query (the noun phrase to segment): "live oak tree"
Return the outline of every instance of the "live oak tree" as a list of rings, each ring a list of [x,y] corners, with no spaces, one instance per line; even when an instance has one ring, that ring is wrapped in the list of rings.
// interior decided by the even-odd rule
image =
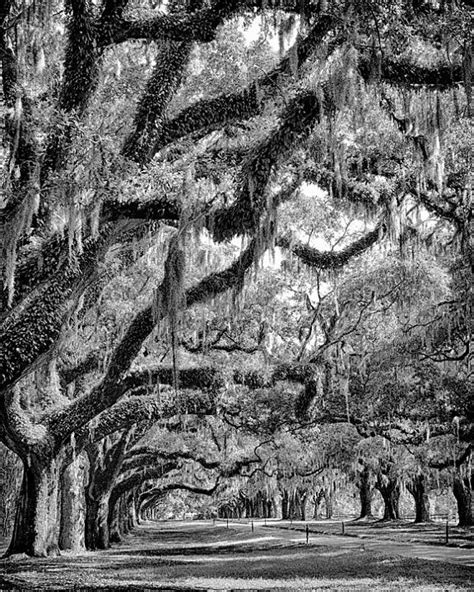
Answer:
[[[150,372],[137,364],[158,329],[167,326],[172,368],[156,368],[178,392],[185,373],[179,371],[178,345],[182,312],[242,288],[264,252],[275,243],[316,268],[337,269],[386,236],[400,240],[407,221],[407,196],[442,221],[434,239],[444,232],[455,239],[467,279],[472,273],[469,156],[451,163],[448,128],[467,130],[471,113],[472,46],[469,2],[430,3],[401,1],[394,3],[285,2],[177,0],[157,9],[125,0],[19,3],[9,0],[0,8],[0,52],[2,60],[2,117],[6,149],[2,153],[2,303],[0,357],[0,437],[22,460],[25,472],[10,553],[41,555],[57,552],[59,531],[58,503],[60,475],[79,454],[107,436],[140,422],[176,415],[176,400],[161,401],[146,389]],[[254,68],[232,86],[186,89],[186,84],[224,25],[238,30],[254,18],[263,18],[262,34],[273,20],[282,23],[281,56],[272,61],[267,49],[253,60]],[[280,205],[298,211],[297,189],[309,180],[328,190],[337,207],[369,214],[374,222],[341,251],[322,252],[303,242],[288,223],[279,234],[277,215]],[[80,360],[60,365],[75,339],[75,329],[95,333],[91,315],[100,308],[103,291],[114,278],[123,277],[148,254],[159,262],[148,270],[150,283],[123,319],[109,317],[109,333],[91,350],[83,333]],[[225,255],[197,269],[196,255],[204,241],[219,243]],[[277,365],[270,373],[270,383],[296,375],[294,365]],[[320,361],[308,357],[309,370],[296,369],[297,379],[310,385]],[[467,320],[471,309],[464,291],[459,307]],[[199,369],[191,377],[214,380],[214,373]],[[245,243],[238,254],[230,242],[239,236]],[[458,323],[461,340],[467,336],[466,323]],[[418,49],[426,49],[424,62],[415,56]],[[378,151],[378,136],[390,149]],[[376,112],[377,124],[365,116]]]

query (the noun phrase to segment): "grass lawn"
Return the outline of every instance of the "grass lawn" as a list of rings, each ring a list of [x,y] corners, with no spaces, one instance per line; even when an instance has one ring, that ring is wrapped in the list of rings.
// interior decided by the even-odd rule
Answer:
[[[140,528],[123,543],[107,551],[64,556],[48,559],[17,559],[0,562],[0,590],[74,590],[78,591],[105,590],[213,590],[368,590],[421,592],[474,590],[473,569],[446,563],[383,555],[372,551],[334,546],[307,545],[271,539],[267,530],[253,533],[237,527],[224,528],[202,525],[148,526]]]
[[[402,520],[386,522],[378,520],[361,521],[357,520],[344,520],[344,530],[346,535],[352,535],[372,537],[382,540],[388,540],[404,542],[421,542],[427,544],[444,545],[446,540],[446,522],[433,522],[421,524]],[[333,520],[329,521],[323,520],[319,521],[297,522],[290,523],[289,521],[279,522],[275,524],[302,530],[309,524],[311,532],[320,533],[341,534],[342,528],[342,521]],[[474,527],[466,528],[461,528],[450,522],[448,526],[448,545],[474,548]]]

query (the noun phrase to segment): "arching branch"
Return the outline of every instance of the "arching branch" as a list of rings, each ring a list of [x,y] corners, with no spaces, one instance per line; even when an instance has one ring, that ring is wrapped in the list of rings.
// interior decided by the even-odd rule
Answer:
[[[276,68],[260,77],[243,90],[236,93],[221,95],[215,98],[202,100],[181,111],[177,116],[164,125],[153,148],[153,153],[157,152],[172,142],[188,135],[198,133],[205,134],[213,130],[222,128],[226,124],[233,121],[241,121],[255,116],[261,113],[266,102],[275,96],[279,91],[278,81],[283,77],[293,73],[294,63],[299,68],[307,61],[317,47],[334,26],[334,20],[327,16],[319,18],[317,23],[305,38],[299,38]]]
[[[72,402],[68,408],[59,411],[52,416],[50,425],[59,443],[73,431],[77,431],[97,415],[115,403],[124,393],[125,384],[124,380],[131,364],[140,350],[143,343],[155,326],[158,321],[164,317],[166,311],[160,310],[155,313],[152,305],[138,313],[134,318],[120,342],[116,347],[101,383],[84,396]],[[240,285],[245,275],[255,260],[255,246],[252,241],[249,246],[235,262],[227,269],[209,275],[196,285],[186,291],[185,300],[187,307],[203,302],[236,286]],[[169,279],[166,275],[159,289],[164,296]]]
[[[107,246],[112,229],[105,227],[100,239],[92,239],[85,243],[83,253],[74,261],[66,261],[60,269],[51,277],[47,283],[30,296],[5,319],[0,328],[0,393],[11,386],[28,371],[41,355],[45,354],[53,347],[61,332],[64,321],[76,292],[81,290],[95,272],[97,259]]]
[[[376,228],[343,249],[339,251],[331,251],[323,252],[293,240],[288,236],[281,236],[276,239],[275,244],[290,251],[299,258],[307,265],[321,269],[334,269],[345,265],[349,260],[358,255],[363,253],[377,242],[381,234],[381,225],[377,225]]]
[[[204,8],[191,13],[185,12],[166,14],[162,13],[149,18],[132,20],[121,18],[116,18],[110,21],[108,26],[100,34],[98,40],[99,45],[106,46],[136,39],[183,41],[188,42],[196,41],[205,43],[211,41],[215,38],[217,28],[223,21],[239,9],[239,2],[231,2],[224,0],[219,0],[210,8]]]
[[[267,206],[267,187],[272,170],[293,150],[297,142],[301,143],[310,134],[313,124],[319,120],[320,112],[320,105],[319,100],[315,93],[304,90],[293,98],[281,115],[281,122],[267,137],[253,148],[243,165],[239,180],[239,186],[234,202],[231,206],[219,209],[213,214],[213,237],[218,241],[228,240],[237,235],[252,234],[258,227]]]

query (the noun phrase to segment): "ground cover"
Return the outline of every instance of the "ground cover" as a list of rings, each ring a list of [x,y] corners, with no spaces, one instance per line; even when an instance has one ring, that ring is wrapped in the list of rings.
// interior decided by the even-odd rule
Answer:
[[[446,540],[448,546],[457,546],[465,548],[474,548],[474,527],[461,528],[452,523],[448,523],[448,537],[446,538],[446,522],[432,522],[420,524],[416,524],[412,521],[406,521],[402,520],[386,522],[379,520],[365,520],[341,519],[339,520],[328,520],[300,522],[280,521],[276,523],[268,522],[268,527],[273,524],[279,528],[289,528],[297,530],[305,530],[307,525],[312,533],[352,536],[357,536],[361,538],[369,537],[384,540],[390,540],[402,542],[415,542],[436,545],[446,545]]]
[[[473,569],[465,566],[423,560],[376,552],[364,546],[364,542],[348,537],[340,545],[338,537],[322,537],[306,545],[302,533],[265,529],[258,525],[253,533],[246,525],[201,523],[144,524],[122,543],[105,552],[89,552],[74,556],[65,554],[57,558],[34,559],[19,557],[13,560],[3,560],[0,564],[0,590],[72,590],[78,591],[105,590],[249,590],[381,590],[390,592],[409,589],[416,592],[474,590]]]

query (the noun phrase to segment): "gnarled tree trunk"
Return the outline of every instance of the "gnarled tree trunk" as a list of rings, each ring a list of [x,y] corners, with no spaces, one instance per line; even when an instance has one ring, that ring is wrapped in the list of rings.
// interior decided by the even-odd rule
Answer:
[[[114,504],[112,508],[109,501],[109,538],[111,543],[116,543],[121,541],[123,537],[123,511],[122,507],[124,502],[122,497]],[[146,519],[151,519],[151,510],[149,513],[147,509],[147,515]]]
[[[106,549],[110,547],[109,527],[108,519],[109,511],[109,493],[101,495],[96,498],[92,497],[89,491],[86,495],[86,508],[85,531],[85,542],[87,549],[91,550],[102,549]]]
[[[314,505],[313,510],[313,519],[317,521],[320,517],[320,507],[322,502],[324,498],[324,492],[321,488],[317,493],[313,495],[313,500],[312,500]]]
[[[21,489],[17,507],[13,533],[7,555],[23,553],[37,557],[43,557],[59,554],[58,538],[59,534],[59,505],[60,461],[56,459],[43,459],[35,455],[24,461],[24,469]]]
[[[394,520],[399,519],[399,509],[400,487],[398,481],[395,479],[389,478],[385,476],[385,478],[378,478],[376,487],[381,493],[384,503],[384,511],[383,520]]]
[[[453,481],[453,493],[456,499],[458,510],[459,526],[467,527],[474,525],[474,472],[470,472],[470,474],[466,476],[456,474]]]
[[[325,503],[325,515],[326,519],[332,519],[333,513],[333,495],[332,490],[330,487],[329,489],[325,489],[323,495]]]
[[[126,498],[127,518],[127,523],[129,532],[135,528],[138,523],[138,516],[136,508],[135,492],[132,491]]]
[[[364,468],[360,471],[358,479],[356,485],[359,491],[360,504],[361,508],[360,512],[359,519],[369,518],[373,517],[372,509],[372,505],[373,491],[372,486],[370,482],[370,472],[368,467],[364,465]]]
[[[426,490],[426,482],[423,474],[417,474],[411,481],[407,483],[407,491],[413,496],[415,504],[415,523],[422,523],[430,521],[430,512],[428,492]]]

